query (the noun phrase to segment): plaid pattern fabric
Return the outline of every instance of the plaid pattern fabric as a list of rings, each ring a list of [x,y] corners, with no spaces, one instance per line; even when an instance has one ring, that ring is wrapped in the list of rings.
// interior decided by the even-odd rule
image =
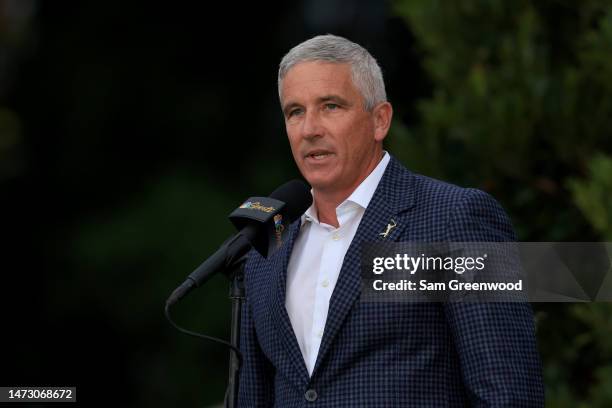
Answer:
[[[283,248],[267,260],[252,252],[245,268],[247,301],[242,316],[241,347],[245,357],[239,383],[239,407],[462,407],[466,406],[499,407],[540,407],[544,405],[541,365],[536,345],[532,312],[528,303],[385,303],[360,302],[360,248],[362,243],[380,241],[514,241],[515,237],[510,221],[498,203],[486,193],[475,189],[465,189],[410,172],[392,157],[344,259],[338,282],[332,295],[324,333],[313,375],[309,377],[285,308],[285,283],[288,261],[299,226],[297,221],[291,227],[289,237]],[[385,239],[381,235],[392,217],[398,224]]]

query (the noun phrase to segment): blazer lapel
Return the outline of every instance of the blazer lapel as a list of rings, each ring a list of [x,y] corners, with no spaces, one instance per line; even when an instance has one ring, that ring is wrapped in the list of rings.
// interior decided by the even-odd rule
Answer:
[[[296,385],[301,387],[309,381],[309,375],[289,318],[285,305],[286,280],[288,264],[295,240],[299,232],[301,219],[299,219],[290,226],[286,248],[279,252],[272,267],[272,273],[273,291],[270,303],[273,320],[289,361],[293,365],[293,369],[290,369],[285,373]]]
[[[414,205],[413,189],[410,187],[414,177],[392,157],[389,164],[365,212],[355,235],[345,256],[338,280],[331,297],[324,333],[313,373],[314,376],[354,304],[359,297],[361,290],[361,247],[364,242],[388,241],[396,241],[400,236],[407,223],[407,218],[401,215]]]

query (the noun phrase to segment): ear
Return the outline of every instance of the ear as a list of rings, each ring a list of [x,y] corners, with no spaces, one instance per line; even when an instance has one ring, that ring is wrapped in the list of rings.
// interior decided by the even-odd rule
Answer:
[[[390,127],[393,113],[392,105],[388,102],[383,102],[374,107],[373,112],[372,111],[374,122],[375,132],[374,137],[377,142],[382,142],[386,136]]]

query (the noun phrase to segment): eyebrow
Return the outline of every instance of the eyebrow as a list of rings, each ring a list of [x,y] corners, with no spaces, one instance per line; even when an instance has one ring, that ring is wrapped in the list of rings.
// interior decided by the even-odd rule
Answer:
[[[341,105],[350,106],[349,102],[345,99],[338,95],[333,94],[329,94],[318,98],[316,103],[335,102]],[[296,102],[289,102],[283,109],[283,113],[287,114],[292,108],[302,106]]]

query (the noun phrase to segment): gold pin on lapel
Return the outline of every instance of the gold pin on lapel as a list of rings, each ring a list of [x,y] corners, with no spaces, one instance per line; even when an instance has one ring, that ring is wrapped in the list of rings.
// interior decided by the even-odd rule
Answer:
[[[386,238],[392,229],[396,227],[397,223],[396,224],[395,220],[391,219],[391,223],[387,224],[386,230],[385,231],[380,233],[379,235],[384,237],[385,238]]]

